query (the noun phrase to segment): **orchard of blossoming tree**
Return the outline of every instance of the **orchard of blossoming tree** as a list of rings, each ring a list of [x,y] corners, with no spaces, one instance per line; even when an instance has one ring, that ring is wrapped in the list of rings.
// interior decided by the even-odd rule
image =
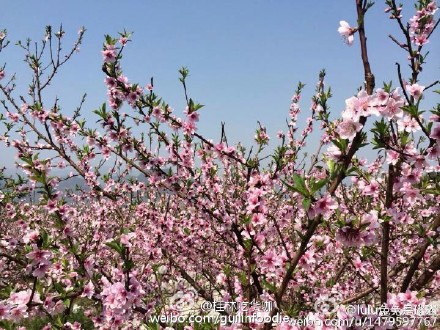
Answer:
[[[64,54],[64,31],[47,27],[45,38],[37,48],[30,41],[19,43],[33,77],[30,83],[16,80],[12,68],[0,63],[1,115],[3,148],[14,148],[17,156],[17,175],[1,175],[0,212],[0,329],[140,329],[170,327],[185,329],[218,328],[218,323],[151,321],[155,315],[207,315],[207,306],[221,306],[215,310],[220,316],[242,315],[286,316],[292,319],[307,318],[315,325],[299,326],[289,323],[253,322],[246,318],[240,323],[225,322],[220,329],[306,329],[433,328],[438,311],[425,309],[440,296],[440,254],[438,248],[440,229],[440,182],[439,169],[440,145],[440,104],[426,104],[426,95],[438,93],[438,81],[424,81],[423,72],[433,32],[438,25],[436,1],[419,0],[403,8],[393,0],[385,0],[385,14],[399,27],[400,35],[389,35],[390,46],[401,48],[402,57],[397,59],[395,76],[389,82],[379,85],[370,66],[366,35],[374,17],[368,17],[371,1],[355,0],[353,6],[358,18],[353,26],[342,19],[336,29],[349,45],[359,42],[365,76],[359,78],[360,89],[346,90],[345,109],[336,120],[330,120],[328,101],[332,95],[325,83],[325,71],[320,71],[310,113],[299,108],[304,85],[299,83],[291,100],[286,129],[277,133],[278,147],[268,148],[269,137],[263,124],[258,125],[253,150],[228,144],[225,133],[218,142],[198,133],[204,107],[189,96],[187,68],[179,70],[187,106],[181,119],[155,90],[154,81],[135,83],[123,74],[122,55],[131,37],[128,33],[104,38],[102,68],[109,99],[94,111],[100,127],[84,120],[82,102],[72,117],[65,115],[57,100],[49,105],[44,97],[58,71],[69,62],[82,41],[86,29],[80,29],[76,43]],[[309,158],[302,157],[312,129],[321,133],[319,150]],[[386,314],[353,312],[354,305],[386,308]],[[11,46],[5,30],[0,33],[0,51],[3,56]],[[418,311],[404,324],[398,310],[404,309]],[[354,321],[353,326],[324,324],[325,320]],[[21,96],[16,88],[29,83],[28,93]],[[404,76],[400,66],[410,66],[410,76]],[[297,120],[307,121],[305,129],[297,129]],[[249,306],[242,311],[224,307],[229,306]],[[407,23],[401,16],[403,11],[412,16]]]

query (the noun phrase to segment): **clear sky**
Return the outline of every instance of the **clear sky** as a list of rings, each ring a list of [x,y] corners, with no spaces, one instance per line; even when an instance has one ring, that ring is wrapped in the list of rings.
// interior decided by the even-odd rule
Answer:
[[[145,86],[153,75],[155,82],[155,90],[180,114],[184,107],[184,94],[178,79],[178,68],[188,66],[191,75],[188,82],[190,96],[206,106],[201,112],[200,133],[216,139],[220,136],[220,122],[225,121],[229,141],[251,143],[258,120],[267,126],[271,139],[275,140],[275,132],[284,127],[291,96],[299,80],[306,83],[302,112],[307,113],[320,68],[327,70],[327,84],[333,86],[334,98],[330,103],[336,116],[344,109],[344,100],[354,94],[364,80],[358,39],[352,47],[345,46],[337,31],[340,19],[355,25],[355,0],[312,0],[304,1],[282,0],[230,0],[120,1],[108,0],[46,1],[1,0],[0,29],[6,28],[10,39],[14,41],[27,39],[41,40],[46,25],[59,26],[61,22],[66,33],[66,48],[83,25],[87,30],[81,50],[63,69],[54,82],[48,97],[58,96],[63,109],[71,113],[78,104],[82,94],[87,92],[88,96],[83,113],[86,118],[95,118],[91,111],[107,100],[103,81],[101,49],[105,34],[115,35],[124,29],[135,32],[124,56],[123,63],[124,72],[131,81]],[[383,1],[378,1],[366,17],[366,27],[371,64],[378,86],[384,81],[396,80],[396,60],[406,66],[406,56],[387,36],[391,33],[401,40],[396,22],[388,19]],[[17,74],[17,84],[25,88],[28,84],[29,75],[25,69],[22,51],[11,45],[0,56],[0,64],[7,62],[6,72]],[[440,69],[440,39],[437,35],[427,47],[431,52],[428,65],[421,76],[421,84],[426,85],[439,78]],[[406,19],[413,15],[413,1],[402,1],[406,5],[403,14]],[[0,164],[12,164],[12,153],[2,151],[3,157]],[[434,95],[426,100],[434,100]]]

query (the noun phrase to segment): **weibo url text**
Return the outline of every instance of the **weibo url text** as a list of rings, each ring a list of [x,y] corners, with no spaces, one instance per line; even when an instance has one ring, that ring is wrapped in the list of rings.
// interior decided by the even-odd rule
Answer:
[[[294,326],[311,326],[346,327],[359,326],[363,327],[367,326],[412,327],[431,327],[437,325],[437,318],[433,316],[429,317],[373,317],[338,319],[313,319],[308,317],[301,319],[294,319],[287,316],[283,316],[279,314],[273,316],[257,314],[243,315],[245,314],[229,315],[223,315],[218,314],[214,315],[167,315],[151,316],[148,321],[152,323],[173,324],[185,323],[194,324],[202,324],[204,323],[226,325],[235,324],[256,324],[269,323],[273,325],[282,324],[288,324]]]

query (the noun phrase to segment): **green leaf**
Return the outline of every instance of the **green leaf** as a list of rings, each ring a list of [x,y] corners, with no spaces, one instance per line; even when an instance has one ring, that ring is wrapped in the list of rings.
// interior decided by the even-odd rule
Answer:
[[[326,162],[326,164],[328,168],[330,177],[333,177],[335,170],[336,164],[334,160],[330,159],[329,158]]]
[[[45,181],[44,177],[40,174],[35,174],[31,176],[30,175],[30,179],[31,179],[40,183],[43,183],[44,185]]]
[[[328,183],[328,178],[324,179],[322,179],[318,181],[313,181],[311,185],[312,192],[313,194],[318,191],[324,186]]]
[[[293,180],[293,186],[283,181],[282,182],[291,190],[295,191],[299,193],[303,196],[305,197],[309,197],[310,195],[310,193],[307,188],[305,181],[305,179],[301,176],[295,173],[292,178]]]
[[[301,231],[297,230],[294,231],[298,234],[297,235],[301,238],[302,241],[305,237]]]
[[[440,190],[436,189],[423,189],[423,192],[428,193],[426,194],[440,195]]]
[[[245,239],[243,242],[244,247],[246,251],[250,251],[252,247],[252,240],[250,239]]]
[[[414,117],[418,117],[420,114],[418,110],[418,107],[414,105],[409,105],[405,106],[402,106],[401,109],[406,112],[410,114],[410,115]]]
[[[54,284],[53,285],[56,291],[61,294],[65,294],[64,286],[58,282],[54,282]]]
[[[63,323],[61,315],[58,315],[55,320],[55,325],[59,327],[59,328],[63,328],[64,326],[64,321]]]
[[[303,189],[307,191],[307,188],[305,183],[305,179],[301,176],[298,174],[294,173],[293,176],[293,180],[295,184],[295,186],[305,188]]]
[[[154,264],[150,267],[152,267],[154,273],[156,273],[158,270],[160,266],[159,264]]]
[[[262,279],[262,286],[270,292],[276,292],[276,285],[275,285],[264,279]]]
[[[197,103],[195,103],[193,107],[193,111],[196,111],[202,108],[203,106],[204,108],[204,105]]]
[[[185,67],[182,67],[179,71],[179,72],[181,76],[179,79],[183,84],[185,80],[189,74],[189,70]]]
[[[43,247],[46,248],[49,246],[49,237],[48,233],[44,230],[40,233],[41,238],[43,242]]]
[[[346,150],[348,145],[348,140],[346,139],[339,139],[337,140],[332,140],[332,143],[337,146],[339,150],[343,153],[345,153]]]
[[[126,260],[124,263],[124,270],[126,271],[130,271],[135,265],[133,261],[134,260],[129,259],[131,260]]]
[[[240,223],[246,225],[250,224],[251,220],[252,219],[250,215],[243,215],[245,216],[241,216],[240,219]]]
[[[389,84],[388,84],[384,82],[383,85],[384,87],[383,88],[386,93],[391,93],[392,83],[392,81],[390,81]]]
[[[106,243],[106,245],[116,251],[120,254],[124,254],[123,253],[124,248],[119,241],[114,240],[114,241]]]
[[[308,211],[310,207],[311,203],[311,199],[310,198],[307,198],[303,199],[303,200],[302,204],[305,210]]]
[[[13,329],[11,323],[7,322],[9,321],[3,320],[1,321],[0,322],[0,326],[6,330],[11,330]]]

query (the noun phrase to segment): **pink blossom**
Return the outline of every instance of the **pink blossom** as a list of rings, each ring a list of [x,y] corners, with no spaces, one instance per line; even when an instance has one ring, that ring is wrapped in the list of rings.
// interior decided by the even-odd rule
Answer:
[[[312,267],[316,262],[315,255],[315,251],[313,250],[307,250],[301,258],[299,262],[304,269],[311,269]]]
[[[197,127],[196,126],[195,122],[191,121],[183,123],[183,130],[185,134],[190,135],[194,135],[195,132]]]
[[[117,87],[117,83],[116,79],[107,76],[104,81],[108,88],[113,88]]]
[[[347,139],[351,140],[355,137],[357,132],[358,132],[362,129],[363,125],[350,119],[344,119],[337,127],[337,131],[340,137],[344,139]]]
[[[336,145],[333,144],[328,147],[326,152],[325,155],[330,159],[335,161],[339,161],[340,160],[342,156],[342,152],[341,151]]]
[[[93,321],[96,329],[136,328],[142,320],[159,311],[165,313],[181,312],[169,300],[176,291],[184,292],[184,301],[194,301],[198,294],[227,302],[246,302],[249,294],[258,301],[273,301],[283,282],[287,284],[281,300],[299,307],[289,317],[306,317],[319,298],[331,296],[337,302],[352,298],[369,287],[380,287],[380,253],[381,223],[388,220],[392,229],[389,241],[389,292],[397,292],[392,299],[399,304],[413,303],[424,293],[430,298],[440,282],[438,274],[418,292],[398,292],[407,273],[395,269],[405,265],[429,237],[436,239],[432,224],[439,211],[440,196],[435,194],[438,165],[440,129],[438,114],[422,120],[432,140],[418,139],[425,134],[411,134],[417,127],[415,120],[402,110],[406,104],[401,90],[377,89],[373,96],[362,90],[346,100],[342,120],[330,122],[319,103],[325,98],[322,80],[312,102],[313,117],[303,119],[303,137],[308,136],[318,119],[322,129],[322,147],[315,154],[306,156],[305,141],[295,126],[299,112],[300,86],[289,109],[288,128],[275,157],[239,146],[235,148],[224,139],[210,140],[202,135],[192,136],[197,128],[198,112],[186,113],[179,119],[160,97],[141,89],[123,74],[122,63],[104,66],[110,75],[105,79],[110,107],[95,129],[93,121],[87,125],[79,117],[69,118],[60,107],[47,110],[35,102],[22,111],[13,104],[9,107],[19,114],[19,123],[8,138],[4,132],[0,139],[16,149],[20,167],[28,175],[15,186],[5,179],[0,192],[1,206],[0,269],[5,286],[0,303],[0,317],[16,327],[24,325],[23,318],[49,317],[53,322],[66,308],[69,296],[85,300],[84,315]],[[378,153],[350,148],[350,140],[363,129],[360,119],[380,113],[387,147]],[[434,22],[427,9],[428,0],[419,5],[416,17],[411,23],[411,38],[423,38]],[[438,253],[432,244],[424,252],[413,282],[429,268]],[[317,320],[326,316],[344,319],[352,316],[341,306],[329,315],[321,310],[308,315]],[[394,166],[390,204],[385,206],[389,163]],[[268,141],[267,131],[259,124],[257,140],[261,146]],[[294,178],[295,191],[284,184],[293,173],[301,174],[305,181]],[[342,33],[352,40],[355,30],[341,23]],[[186,293],[189,285],[202,288],[205,292]],[[114,46],[105,46],[104,50],[119,59]],[[118,109],[128,104],[140,105],[123,113]],[[82,188],[75,190],[73,176],[80,177]],[[377,302],[380,292],[374,291],[367,298]],[[81,325],[70,322],[63,325],[73,330]],[[301,196],[301,187],[314,194],[307,197]],[[35,133],[29,123],[35,123],[42,136]],[[288,314],[283,304],[276,313]],[[340,139],[348,148],[333,145]],[[60,182],[74,189],[66,192]],[[420,61],[419,54],[414,54],[413,61]],[[370,142],[373,134],[368,134],[365,143]],[[44,295],[44,303],[39,302],[39,294]],[[263,325],[249,324],[254,330]],[[10,123],[17,116],[8,114]],[[67,170],[57,171],[60,163]]]
[[[332,212],[332,211],[337,209],[338,207],[338,203],[328,194],[327,194],[314,203],[313,207],[309,210],[309,217],[313,217],[319,214],[323,215],[326,218],[328,218]]]
[[[257,226],[258,225],[262,225],[266,223],[267,221],[267,220],[262,213],[253,213],[252,216],[251,220],[253,224]]]
[[[14,305],[26,305],[29,301],[32,294],[32,291],[33,290],[29,289],[27,290],[15,292],[11,294],[8,300],[8,303]],[[35,292],[33,298],[33,302],[37,303],[41,303],[40,294],[37,292]]]
[[[410,166],[407,164],[403,164],[402,167],[402,173],[405,178],[407,181],[408,182],[412,184],[416,184],[419,183],[422,176],[422,171],[416,167],[414,169]]]
[[[90,280],[83,288],[83,293],[81,295],[82,297],[86,297],[90,299],[91,299],[94,293],[94,289],[95,289],[93,284]]]
[[[264,255],[262,261],[262,267],[267,268],[265,269],[271,270],[276,267],[282,265],[282,262],[279,256],[275,251],[271,250],[268,250]]]
[[[276,135],[278,139],[279,138],[280,139],[284,138],[285,135],[283,131],[278,131]]]
[[[440,141],[440,126],[438,123],[432,130],[430,136],[430,138],[434,139],[438,141]]]
[[[19,115],[17,113],[9,112],[8,110],[7,114],[8,118],[12,121],[14,122],[18,122],[19,120]]]
[[[1,302],[0,303],[0,320],[4,319],[3,320],[8,318],[9,311],[10,307],[8,305]]]
[[[259,206],[262,199],[263,191],[263,190],[256,188],[258,189],[252,189],[249,194],[248,199],[248,204],[247,208],[248,212],[252,212]]]
[[[197,112],[193,112],[187,115],[189,120],[193,122],[198,122],[199,120],[199,113]]]
[[[122,244],[128,247],[130,247],[133,245],[130,242],[131,239],[135,237],[136,237],[136,233],[132,232],[133,233],[123,234],[121,235],[120,240],[121,244]]]
[[[357,272],[364,272],[366,271],[365,268],[364,264],[361,259],[357,256],[353,263],[354,263],[355,268]]]
[[[394,119],[403,117],[403,112],[401,108],[404,104],[403,100],[396,101],[394,98],[390,98],[386,104],[385,108],[381,109],[380,113],[384,116],[390,119]]]
[[[380,189],[378,182],[375,180],[371,180],[371,181],[368,185],[367,184],[363,190],[363,194],[367,196],[377,196],[379,192],[379,187]]]
[[[39,263],[48,261],[51,258],[52,254],[51,252],[43,250],[37,249],[36,249],[25,256],[31,260],[33,264],[37,264]]]
[[[221,284],[225,284],[227,279],[226,275],[223,273],[221,273],[216,276],[216,283]]]
[[[413,43],[414,43],[419,46],[422,46],[428,43],[429,42],[428,37],[426,34],[420,34],[422,35],[414,36],[412,39]]]
[[[375,230],[379,228],[380,227],[379,223],[378,212],[379,211],[373,210],[368,213],[363,215],[362,218],[362,225],[364,226],[366,225],[369,230]]]
[[[413,96],[416,101],[422,96],[423,90],[426,88],[423,86],[419,85],[416,83],[411,85],[406,85],[405,90],[412,96]]]
[[[47,261],[45,261],[38,264],[32,273],[33,276],[39,278],[40,278],[44,277],[46,273],[47,273],[51,264],[51,262]]]
[[[116,60],[116,50],[114,49],[107,49],[103,51],[102,50],[102,54],[104,61],[104,62],[109,63],[114,63]]]
[[[396,165],[398,160],[399,160],[400,154],[397,152],[393,150],[388,150],[387,152],[387,156],[386,161],[389,165],[390,164]]]
[[[440,157],[440,145],[436,144],[438,145],[436,145],[432,147],[427,150],[428,154],[428,158],[434,160],[432,159],[437,159],[435,158]]]
[[[401,119],[397,120],[398,128],[398,129],[400,132],[404,131],[409,133],[414,132],[415,132],[421,129],[419,125],[415,119],[408,115],[404,115]]]
[[[338,29],[338,31],[345,40],[348,45],[351,45],[353,42],[354,38],[353,36],[356,31],[356,29],[351,27],[346,21],[340,21],[340,26]]]
[[[23,319],[28,317],[28,314],[26,305],[19,305],[10,309],[9,314],[9,318],[13,321],[18,322],[22,320]]]
[[[362,236],[362,234],[359,228],[355,228],[351,226],[344,226],[337,231],[336,235],[336,239],[342,243],[344,245],[348,247],[359,247],[363,245]]]
[[[131,87],[128,83],[128,77],[124,76],[126,75],[121,74],[119,76],[118,74],[117,80],[121,83],[127,87],[125,88],[129,88]]]
[[[436,1],[432,1],[426,6],[426,10],[430,15],[434,15],[437,12],[438,8],[437,3],[436,5]]]
[[[131,105],[134,106],[139,97],[139,96],[136,92],[132,91],[128,93],[126,97],[127,102]]]
[[[381,88],[377,88],[376,91],[375,96],[377,100],[379,103],[383,103],[387,101],[389,97],[389,94],[382,89]]]
[[[364,117],[367,117],[373,114],[375,115],[379,115],[379,113],[374,105],[374,97],[370,95],[365,91],[367,90],[362,90],[358,92],[357,97],[355,104],[355,106],[360,115]]]
[[[55,200],[48,200],[46,206],[47,211],[48,209],[49,214],[51,214],[55,213],[58,209],[58,202]]]
[[[259,129],[261,130],[257,130],[257,133],[254,138],[256,142],[263,145],[268,144],[270,138],[265,129]]]
[[[357,95],[345,100],[346,107],[341,116],[345,119],[350,119],[353,121],[358,122],[361,117],[367,117],[373,114],[379,115],[379,113],[375,106],[375,98],[367,94],[365,90],[361,90]]]
[[[428,38],[433,30],[435,24],[434,23],[433,15],[437,10],[437,6],[434,0],[423,8],[416,13],[409,21],[409,31],[411,39],[411,42],[419,46],[422,46],[429,42]]]
[[[162,108],[158,106],[157,106],[153,108],[152,113],[153,116],[159,119],[162,117]]]
[[[39,235],[39,231],[37,230],[31,230],[33,231],[28,231],[23,237],[23,243],[27,244],[31,242],[35,242],[38,239]]]
[[[411,204],[415,203],[420,197],[419,189],[415,188],[412,187],[411,183],[407,182],[405,182],[404,181],[403,186],[400,190],[403,194],[403,196],[404,200]]]
[[[426,161],[425,157],[422,155],[418,155],[413,158],[414,160],[414,167],[419,169],[422,170],[426,169],[428,167],[428,163]]]
[[[388,296],[387,303],[389,307],[395,306],[400,308],[402,309],[408,304],[412,305],[416,305],[420,304],[420,300],[417,297],[417,291],[411,291],[407,290],[406,292],[394,293],[389,293]]]

